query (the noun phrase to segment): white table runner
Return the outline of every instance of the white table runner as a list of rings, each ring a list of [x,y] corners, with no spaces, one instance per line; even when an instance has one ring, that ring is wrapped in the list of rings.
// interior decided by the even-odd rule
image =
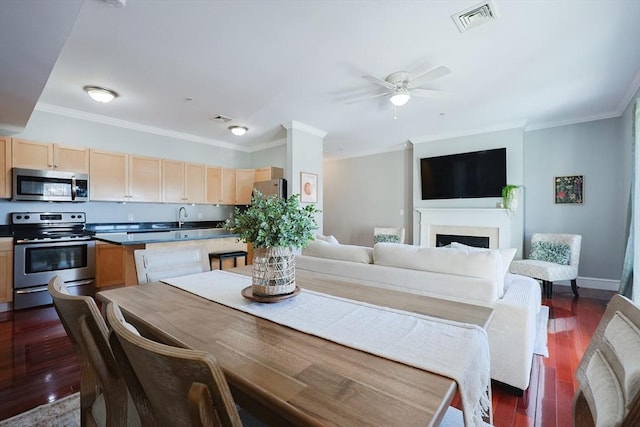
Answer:
[[[487,415],[490,408],[489,387],[490,383],[489,346],[486,332],[478,326],[445,320],[341,298],[304,289],[297,297],[273,304],[256,303],[241,297],[241,290],[251,284],[251,277],[218,270],[161,280],[166,283],[207,299],[298,330],[347,346],[454,379],[458,383],[466,425],[481,425],[483,415]]]

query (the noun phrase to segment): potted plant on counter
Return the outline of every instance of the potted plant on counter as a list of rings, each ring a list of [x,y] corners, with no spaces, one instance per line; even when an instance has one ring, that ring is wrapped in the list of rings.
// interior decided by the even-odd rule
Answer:
[[[299,205],[299,195],[293,195],[286,199],[275,196],[266,197],[258,191],[253,192],[250,205],[243,211],[235,207],[233,218],[226,220],[224,228],[239,235],[239,239],[246,243],[251,243],[254,248],[252,280],[252,290],[254,295],[263,296],[272,296],[288,294],[295,290],[295,256],[292,249],[306,247],[308,241],[313,240],[313,230],[317,228],[315,214],[319,212],[314,205],[310,204],[303,207]]]

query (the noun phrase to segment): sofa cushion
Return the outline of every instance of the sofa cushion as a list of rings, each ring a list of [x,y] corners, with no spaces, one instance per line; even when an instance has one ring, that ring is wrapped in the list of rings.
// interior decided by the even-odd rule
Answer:
[[[369,264],[373,263],[373,249],[368,247],[358,246],[352,245],[332,244],[322,241],[312,241],[302,251],[303,255],[346,261]]]
[[[550,262],[562,265],[569,265],[571,252],[569,245],[562,243],[555,243],[543,241],[538,241],[532,243],[532,248],[529,259]]]
[[[388,243],[376,243],[373,249],[374,264],[381,265],[450,274],[487,279],[495,282],[498,289],[503,289],[504,275],[501,271],[502,263],[500,255],[493,251],[463,251],[451,248],[420,247],[411,245]]]

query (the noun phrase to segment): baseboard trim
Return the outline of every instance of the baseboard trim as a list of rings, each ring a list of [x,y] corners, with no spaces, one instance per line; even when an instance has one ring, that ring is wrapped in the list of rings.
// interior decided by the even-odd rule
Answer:
[[[618,280],[596,278],[584,277],[578,277],[577,282],[578,288],[594,289],[612,291],[618,291],[620,286],[620,281]],[[558,281],[553,283],[555,287],[557,285],[562,286],[569,286],[571,285],[570,281]]]

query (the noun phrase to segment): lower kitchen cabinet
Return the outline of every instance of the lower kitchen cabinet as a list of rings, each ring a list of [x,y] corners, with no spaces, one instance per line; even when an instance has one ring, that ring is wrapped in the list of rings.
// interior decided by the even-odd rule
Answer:
[[[0,238],[0,303],[10,303],[13,299],[13,238]]]
[[[96,288],[108,286],[121,285],[125,284],[124,246],[112,244],[98,241],[96,244]]]

